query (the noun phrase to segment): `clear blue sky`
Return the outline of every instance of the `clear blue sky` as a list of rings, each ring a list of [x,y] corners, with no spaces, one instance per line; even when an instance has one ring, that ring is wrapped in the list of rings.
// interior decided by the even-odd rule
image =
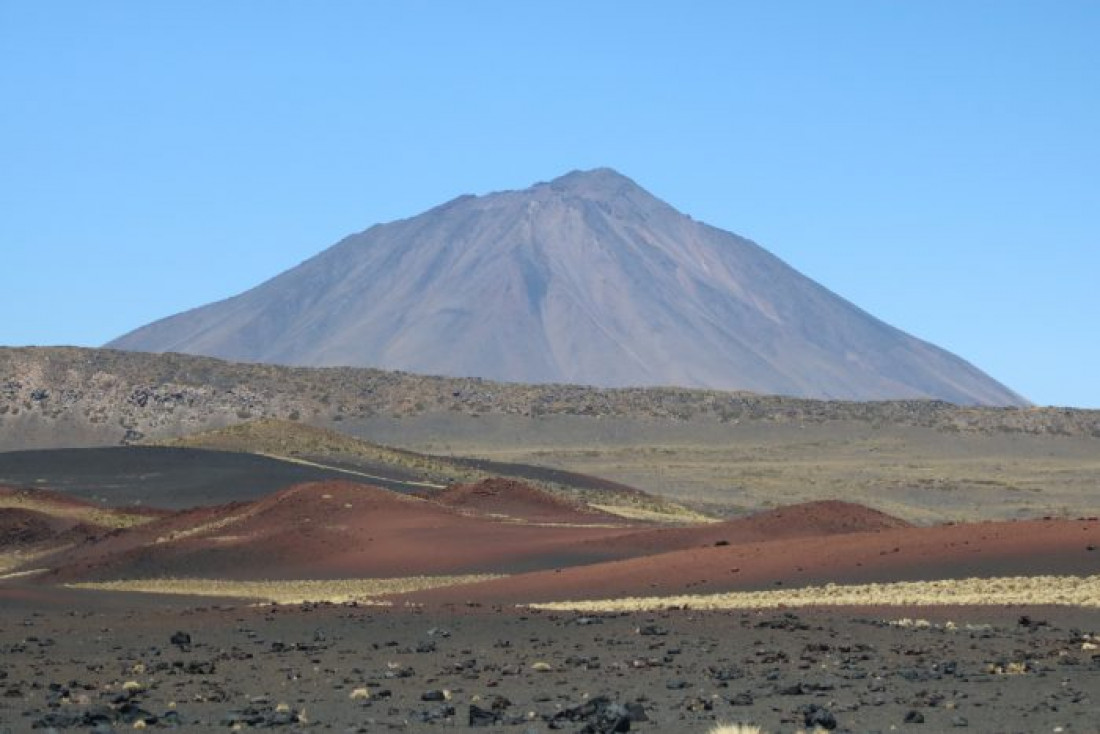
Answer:
[[[371,2],[0,0],[0,344],[99,344],[156,318],[237,293],[313,255],[346,234],[418,212],[457,195],[526,186],[576,168],[612,166],[696,219],[748,236],[831,289],[888,322],[956,352],[1040,404],[1100,406],[1100,2],[988,0],[893,2]]]

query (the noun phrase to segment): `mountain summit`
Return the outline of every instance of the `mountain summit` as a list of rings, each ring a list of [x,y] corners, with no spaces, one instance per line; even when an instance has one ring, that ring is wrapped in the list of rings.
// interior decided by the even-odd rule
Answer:
[[[141,351],[175,351],[243,361],[318,366],[362,366],[530,383],[563,382],[610,386],[679,385],[837,399],[936,398],[963,404],[1026,405],[1026,401],[964,360],[885,324],[807,278],[750,241],[686,217],[618,172],[606,168],[574,172],[524,190],[460,197],[412,218],[375,226],[347,238],[296,267],[240,295],[149,324],[110,343],[110,347]]]

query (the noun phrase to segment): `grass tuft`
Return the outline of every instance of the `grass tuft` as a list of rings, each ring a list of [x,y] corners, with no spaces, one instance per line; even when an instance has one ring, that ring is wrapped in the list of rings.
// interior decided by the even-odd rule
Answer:
[[[612,599],[588,601],[570,601],[530,604],[531,608],[595,612],[620,612],[655,611],[673,608],[688,608],[697,610],[748,609],[767,609],[785,607],[839,606],[1057,605],[1100,608],[1100,575],[1086,577],[1056,576],[982,578],[840,586],[833,584],[795,589],[701,595]]]
[[[127,592],[249,599],[278,604],[299,604],[313,602],[344,603],[376,603],[378,597],[443,587],[475,583],[500,578],[497,574],[370,579],[308,580],[254,580],[244,581],[217,579],[191,579],[185,578],[139,579],[66,584],[70,588]]]

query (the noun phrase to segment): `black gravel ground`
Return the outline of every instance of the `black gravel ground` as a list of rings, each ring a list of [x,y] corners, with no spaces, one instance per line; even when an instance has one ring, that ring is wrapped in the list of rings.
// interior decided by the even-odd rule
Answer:
[[[1100,654],[1090,633],[1100,631],[1100,611],[1045,609],[972,609],[935,611],[928,627],[897,626],[905,610],[698,613],[684,610],[657,614],[591,616],[482,608],[418,610],[322,605],[296,607],[196,606],[194,600],[67,592],[49,602],[0,593],[0,731],[128,731],[136,727],[198,731],[269,728],[286,731],[425,732],[473,728],[513,732],[706,732],[716,721],[756,723],[769,732],[792,732],[805,728],[846,731],[1100,732]]]
[[[354,478],[346,473],[282,461],[252,454],[166,447],[109,447],[97,448],[0,452],[0,483],[12,486],[47,487],[81,499],[100,502],[110,506],[142,505],[170,509],[180,509],[203,505],[253,500],[300,482]]]

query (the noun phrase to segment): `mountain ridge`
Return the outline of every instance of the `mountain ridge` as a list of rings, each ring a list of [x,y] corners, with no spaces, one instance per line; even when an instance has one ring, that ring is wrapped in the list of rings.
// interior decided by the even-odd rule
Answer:
[[[941,401],[918,400],[873,402],[831,401],[671,387],[649,388],[596,388],[580,386],[496,383],[477,378],[445,378],[365,368],[315,368],[229,362],[214,358],[174,353],[159,354],[73,347],[0,347],[0,450],[106,445],[170,438],[259,418],[297,420],[328,427],[380,416],[403,418],[433,414],[443,416],[512,416],[535,422],[551,417],[634,418],[677,425],[808,424],[851,421],[866,425],[920,426],[953,433],[1020,434],[1100,438],[1100,411],[1068,408],[960,407]]]
[[[151,323],[110,342],[107,347],[141,351],[176,351],[241,361],[307,366],[360,366],[525,383],[568,383],[609,387],[673,385],[830,399],[936,398],[962,404],[1028,405],[1026,400],[960,358],[882,322],[803,275],[752,241],[685,216],[618,172],[603,168],[569,173],[524,189],[455,198],[416,216],[374,226],[343,239],[308,260],[239,295]]]

